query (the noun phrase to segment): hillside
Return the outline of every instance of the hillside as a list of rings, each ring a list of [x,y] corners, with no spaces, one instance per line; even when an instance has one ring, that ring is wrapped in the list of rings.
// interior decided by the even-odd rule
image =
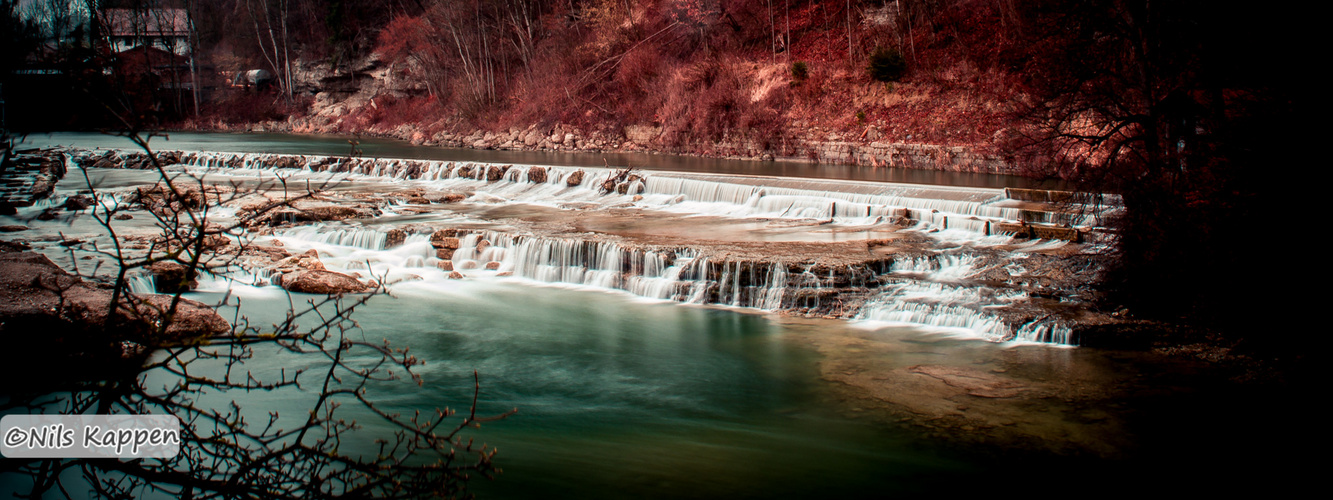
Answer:
[[[264,126],[281,130],[388,135],[423,143],[474,147],[580,150],[640,150],[736,157],[786,157],[872,165],[890,164],[976,171],[1008,171],[996,156],[1017,125],[1014,102],[1023,100],[1021,82],[1002,64],[1018,30],[997,3],[801,2],[606,2],[505,2],[437,5],[423,9],[406,9],[382,27],[369,51],[347,64],[334,65],[330,59],[293,59],[291,106],[279,98],[286,83],[280,74],[271,103],[255,95],[233,93],[200,118],[186,120],[183,126],[205,128],[249,127],[266,116],[279,119]],[[904,72],[888,81],[875,80],[866,68],[875,52],[901,54]],[[985,41],[989,48],[982,54],[966,50]],[[251,108],[258,105],[276,108],[257,115]]]

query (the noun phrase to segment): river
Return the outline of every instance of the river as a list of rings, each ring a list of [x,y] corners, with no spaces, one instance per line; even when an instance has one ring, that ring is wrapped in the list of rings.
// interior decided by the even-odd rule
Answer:
[[[644,182],[643,205],[671,183],[673,196],[700,196],[683,185],[695,181],[764,189],[738,204],[717,199],[689,207],[675,198],[630,215],[600,198],[578,198],[604,207],[569,209],[573,194],[549,195],[537,188],[454,177],[419,181],[436,189],[490,189],[453,209],[415,214],[386,204],[387,215],[354,227],[328,224],[277,230],[271,237],[295,253],[315,248],[332,270],[411,277],[356,311],[364,336],[410,347],[422,359],[425,384],[378,384],[372,397],[386,408],[403,411],[467,406],[474,370],[481,374],[480,414],[519,410],[471,434],[500,450],[495,462],[505,471],[494,481],[474,480],[471,488],[482,498],[733,498],[810,497],[876,498],[903,494],[956,496],[1007,491],[1041,495],[1218,490],[1264,486],[1263,478],[1290,475],[1289,441],[1302,425],[1281,429],[1273,412],[1293,405],[1284,395],[1237,389],[1224,370],[1199,362],[1150,354],[1069,347],[1046,336],[1025,338],[987,312],[1022,298],[974,278],[986,259],[1008,259],[985,265],[1010,269],[1047,252],[1051,242],[1017,243],[970,228],[927,228],[932,219],[919,216],[930,258],[900,259],[877,275],[890,285],[851,320],[807,313],[791,300],[808,288],[781,285],[777,302],[759,285],[725,287],[743,271],[726,274],[726,263],[689,281],[690,269],[708,260],[675,250],[674,262],[640,246],[718,232],[703,248],[758,244],[833,243],[879,236],[873,224],[835,209],[816,215],[778,216],[755,199],[815,188],[802,178],[841,181],[843,191],[858,193],[879,182],[931,185],[956,204],[1033,183],[1018,178],[803,164],[714,160],[653,155],[606,155],[606,163],[662,172]],[[171,141],[154,140],[155,148],[248,154],[342,155],[348,139],[265,134],[171,134]],[[366,139],[358,145],[368,157],[540,165],[588,168],[594,178],[604,156],[453,150]],[[474,236],[450,262],[499,263],[499,269],[470,271],[467,280],[447,280],[424,233],[393,250],[382,242],[386,228],[448,222],[494,243],[484,258]],[[187,296],[213,304],[229,293],[243,300],[243,313],[261,322],[285,313],[289,295],[277,287],[215,277]],[[590,227],[613,239],[573,262],[533,256],[531,248],[563,248]],[[38,221],[25,211],[0,223],[22,222],[45,234],[60,231],[96,242],[98,227],[82,222]],[[123,140],[88,133],[30,137],[29,144],[126,148]],[[236,396],[254,411],[304,412],[300,396],[260,393]],[[95,170],[89,175],[102,190],[124,189],[152,180],[142,172]],[[368,173],[339,180],[347,192],[372,192],[403,187]],[[265,168],[225,171],[200,160],[185,171],[247,180],[264,175]],[[278,355],[254,359],[246,366],[261,373],[306,362]],[[587,219],[576,231],[552,233],[542,224],[576,215]],[[810,217],[829,217],[833,231],[789,230]],[[28,239],[66,266],[74,262],[50,240]],[[56,196],[83,189],[82,175],[67,176]],[[637,273],[662,288],[626,278],[625,256]],[[690,294],[701,286],[723,287],[706,301]],[[776,266],[755,283],[789,279]],[[370,419],[364,440],[389,431]],[[858,199],[873,213],[883,192]],[[734,174],[740,177],[689,177],[702,172]],[[615,254],[612,268],[595,255]],[[523,236],[505,239],[522,222]]]

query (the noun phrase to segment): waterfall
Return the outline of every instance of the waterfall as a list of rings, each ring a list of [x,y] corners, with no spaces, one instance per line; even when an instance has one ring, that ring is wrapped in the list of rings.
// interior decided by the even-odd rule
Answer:
[[[427,235],[410,235],[404,245],[385,250],[386,233],[381,229],[329,224],[278,230],[275,236],[298,243],[294,249],[318,248],[326,265],[365,278],[443,280],[441,268],[457,270],[469,279],[511,275],[536,281],[614,289],[653,299],[749,308],[914,325],[998,341],[1069,342],[1069,327],[1044,319],[1020,324],[994,310],[1028,297],[1019,290],[996,292],[970,280],[989,259],[965,253],[887,257],[878,271],[727,257],[687,247],[635,246],[610,237],[550,237],[494,231],[459,230],[457,248],[435,249]],[[563,208],[589,209],[631,207],[679,214],[758,219],[812,220],[849,225],[914,222],[916,230],[928,231],[941,240],[979,240],[978,235],[996,233],[994,223],[1073,221],[1067,214],[1080,207],[1046,205],[1002,189],[923,186],[901,184],[669,172],[637,172],[609,192],[603,188],[620,171],[608,168],[495,164],[491,163],[260,154],[192,153],[184,156],[185,165],[221,175],[307,175],[316,180],[347,176],[379,182],[407,183],[410,187],[469,194],[466,203],[475,205],[523,203]],[[1087,212],[1102,216],[1120,209],[1109,196]],[[989,238],[1007,242],[1009,238],[1000,234]]]
[[[386,239],[386,233],[372,229],[350,227],[330,230],[327,226],[300,226],[275,232],[277,236],[299,239],[313,242],[375,250],[384,250]]]
[[[1017,290],[996,291],[986,287],[969,286],[958,284],[976,273],[980,258],[975,255],[963,253],[906,257],[896,259],[890,271],[896,282],[862,308],[859,318],[867,321],[917,325],[997,341],[1017,341],[1068,344],[1071,340],[1071,329],[1054,321],[1033,321],[1014,328],[989,310],[1028,298],[1027,294]],[[1009,262],[1005,267],[1007,272],[1023,271],[1022,266]]]
[[[485,193],[473,202],[505,203],[517,202],[559,206],[572,203],[606,207],[632,205],[643,208],[694,215],[771,219],[816,219],[848,224],[877,224],[890,217],[904,216],[917,222],[919,229],[985,233],[994,222],[1073,223],[1070,213],[1086,213],[1098,220],[1120,208],[1116,197],[1100,197],[1098,204],[1036,209],[1039,204],[1012,197],[1005,189],[925,186],[902,184],[640,171],[621,195],[619,190],[604,192],[601,185],[618,172],[608,168],[545,166],[396,159],[378,159],[268,154],[221,153],[190,153],[183,156],[184,164],[224,174],[230,171],[258,173],[303,172],[312,175],[340,175],[397,182],[420,182],[433,189]],[[580,171],[583,179],[572,187],[568,183]],[[533,176],[534,169],[542,169],[542,175]]]
[[[144,272],[140,272],[126,275],[126,283],[132,293],[139,294],[156,294],[155,277],[151,274]]]

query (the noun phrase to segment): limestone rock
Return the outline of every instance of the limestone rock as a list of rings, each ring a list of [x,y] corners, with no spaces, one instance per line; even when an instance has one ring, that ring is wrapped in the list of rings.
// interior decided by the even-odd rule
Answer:
[[[569,176],[566,180],[566,184],[571,187],[580,185],[582,182],[585,175],[584,171],[580,169],[569,175]]]
[[[393,248],[401,245],[405,242],[406,236],[406,232],[400,229],[392,229],[386,232],[385,248]]]
[[[503,178],[503,177],[511,167],[511,165],[497,166],[489,166],[487,173],[487,180],[491,182],[496,182]]]
[[[86,209],[92,206],[94,202],[92,198],[86,195],[77,195],[68,197],[62,206],[65,210],[74,211],[78,211]]]
[[[348,207],[333,205],[304,208],[298,216],[298,221],[339,221],[350,218],[358,217],[362,214],[356,210]]]
[[[546,183],[548,178],[546,167],[534,166],[527,170],[527,178],[530,183]]]
[[[433,203],[455,203],[467,199],[468,195],[461,193],[428,193],[422,197]]]
[[[461,247],[461,240],[456,237],[442,237],[438,239],[432,237],[431,243],[434,248],[441,249],[446,249],[455,250]]]
[[[131,294],[123,297],[113,310],[110,303],[112,289],[94,286],[64,271],[43,255],[33,252],[12,251],[10,247],[0,247],[0,333],[6,337],[8,348],[25,355],[23,363],[0,363],[0,376],[31,376],[30,367],[59,366],[62,370],[47,370],[43,372],[72,378],[106,376],[105,371],[114,366],[136,367],[149,349],[130,352],[121,348],[124,342],[147,346],[178,345],[196,338],[226,334],[231,330],[230,325],[209,306],[183,297],[177,304],[170,324],[161,330],[162,311],[168,310],[174,300],[172,296]]]
[[[283,273],[293,272],[303,270],[323,271],[327,269],[319,259],[318,252],[314,249],[310,249],[304,253],[282,259],[273,265],[273,269],[278,272]]]
[[[180,263],[168,261],[160,261],[147,266],[146,270],[153,275],[155,288],[158,293],[172,294],[186,292],[197,287],[196,276],[197,272]]]
[[[336,272],[324,270],[307,270],[294,272],[282,275],[277,284],[288,291],[302,293],[329,295],[348,293],[358,293],[368,291],[372,287],[351,276]]]

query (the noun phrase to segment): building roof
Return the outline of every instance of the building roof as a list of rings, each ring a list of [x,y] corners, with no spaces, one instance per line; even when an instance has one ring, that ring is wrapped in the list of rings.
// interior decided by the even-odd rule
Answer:
[[[146,10],[116,8],[102,10],[99,14],[100,21],[110,37],[188,36],[190,23],[185,9],[150,9]]]

